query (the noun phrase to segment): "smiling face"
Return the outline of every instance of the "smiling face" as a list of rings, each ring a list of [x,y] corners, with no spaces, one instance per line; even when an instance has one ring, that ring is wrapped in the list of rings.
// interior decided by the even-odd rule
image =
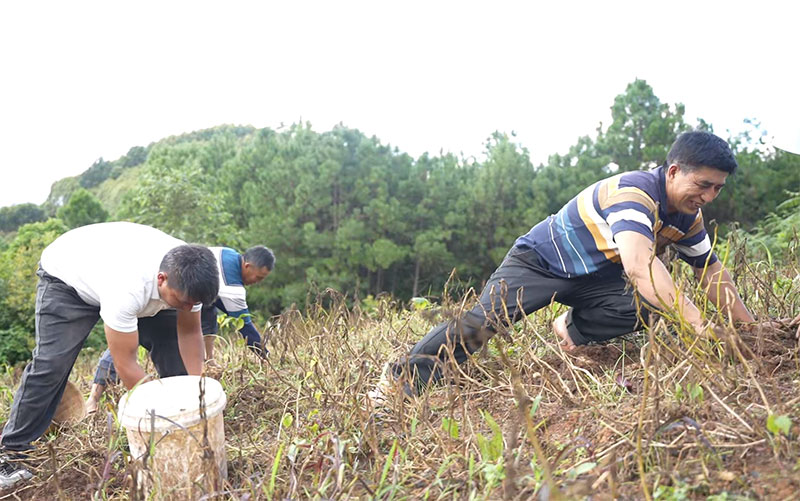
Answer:
[[[157,276],[157,283],[159,294],[162,300],[172,307],[178,310],[189,311],[198,303],[189,297],[184,293],[176,289],[169,286],[167,273],[159,272]]]
[[[673,163],[668,168],[665,175],[666,179],[667,207],[667,213],[680,212],[686,214],[694,214],[706,204],[712,201],[718,196],[726,181],[728,173],[718,169],[703,166],[693,170],[682,170],[678,164]]]

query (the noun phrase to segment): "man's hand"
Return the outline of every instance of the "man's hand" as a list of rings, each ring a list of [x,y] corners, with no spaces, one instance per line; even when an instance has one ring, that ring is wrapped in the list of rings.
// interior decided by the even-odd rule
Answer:
[[[205,375],[212,378],[216,379],[220,379],[225,369],[220,365],[213,359],[207,359],[205,362]]]
[[[735,322],[754,323],[755,319],[744,304],[738,292],[728,271],[723,267],[721,262],[718,260],[704,268],[694,268],[695,275],[705,291],[710,301],[729,318]]]
[[[787,318],[779,319],[771,319],[763,321],[746,322],[737,324],[737,328],[745,332],[752,333],[757,333],[762,331],[767,332],[772,332],[791,331],[797,329],[794,333],[796,339],[800,342],[800,314],[798,316],[791,320]]]
[[[649,303],[659,309],[666,310],[675,307],[677,298],[678,312],[684,320],[690,324],[699,335],[706,329],[701,313],[691,301],[678,291],[669,273],[663,263],[653,255],[653,242],[645,235],[632,231],[623,231],[615,235],[615,240],[618,246],[621,261],[626,275],[635,286],[639,294]]]
[[[770,319],[764,321],[742,322],[733,324],[740,330],[749,333],[761,331],[777,331],[786,330],[789,326],[788,320],[782,320]]]
[[[112,329],[106,324],[105,331],[108,346],[118,375],[127,389],[131,389],[140,381],[146,377],[146,373],[138,363],[137,354],[138,354],[139,338],[138,331],[128,332],[122,332]]]
[[[749,345],[742,339],[736,330],[713,324],[709,324],[713,329],[713,334],[716,339],[724,342],[725,352],[730,358],[738,358],[737,352],[743,357],[748,360],[753,359],[756,357]]]

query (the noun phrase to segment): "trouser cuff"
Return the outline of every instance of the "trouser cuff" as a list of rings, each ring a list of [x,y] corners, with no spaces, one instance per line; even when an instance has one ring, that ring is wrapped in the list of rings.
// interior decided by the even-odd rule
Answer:
[[[567,332],[570,338],[575,346],[588,344],[590,340],[582,334],[574,323],[573,318],[573,313],[574,309],[570,308],[567,313],[566,320],[566,324]]]

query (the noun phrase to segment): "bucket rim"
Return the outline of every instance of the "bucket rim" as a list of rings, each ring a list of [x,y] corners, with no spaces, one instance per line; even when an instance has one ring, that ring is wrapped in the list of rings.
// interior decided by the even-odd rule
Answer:
[[[143,432],[177,430],[194,426],[202,421],[200,414],[199,402],[194,406],[189,406],[177,410],[163,408],[173,402],[158,404],[147,398],[155,391],[166,386],[178,386],[182,384],[189,388],[197,388],[196,396],[199,400],[199,385],[201,376],[194,376],[190,375],[162,378],[147,382],[125,393],[119,402],[117,412],[118,420],[124,428]],[[209,377],[203,377],[205,386],[205,413],[207,421],[222,413],[228,400],[219,381]],[[209,400],[209,396],[216,397]]]

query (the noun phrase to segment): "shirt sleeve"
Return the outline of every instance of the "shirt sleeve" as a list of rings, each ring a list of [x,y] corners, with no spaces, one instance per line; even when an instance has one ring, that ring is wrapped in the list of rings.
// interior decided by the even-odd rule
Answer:
[[[251,323],[248,306],[246,300],[246,293],[243,286],[238,286],[234,287],[227,287],[228,290],[224,291],[220,291],[218,303],[222,303],[220,309],[230,316],[238,318],[245,314],[244,320],[245,324]]]
[[[106,298],[101,297],[100,316],[105,324],[110,328],[119,332],[130,333],[134,332],[138,330],[138,313],[142,310],[143,306],[137,298],[132,294],[125,294]]]
[[[617,189],[612,192],[598,194],[598,201],[604,218],[609,226],[613,236],[624,231],[634,231],[645,236],[651,241],[655,240],[654,233],[655,215],[657,211],[657,206],[655,201],[641,189],[634,187],[625,187]],[[608,188],[604,185],[600,190]]]
[[[712,252],[712,248],[709,237],[705,229],[703,221],[702,212],[698,209],[698,213],[692,225],[684,237],[679,241],[674,244],[680,258],[695,268],[700,268],[715,263],[718,259],[715,253]]]
[[[260,346],[261,341],[261,337],[258,331],[252,322],[246,322],[245,324],[239,332],[246,340],[247,346]]]

